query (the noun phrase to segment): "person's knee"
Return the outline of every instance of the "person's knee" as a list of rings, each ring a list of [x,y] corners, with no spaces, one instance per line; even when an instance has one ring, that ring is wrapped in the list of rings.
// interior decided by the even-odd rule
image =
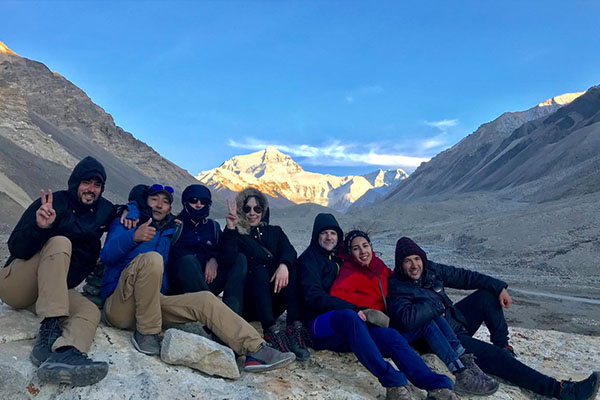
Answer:
[[[344,309],[342,310],[338,310],[334,311],[331,317],[337,324],[345,326],[349,328],[354,328],[352,327],[360,326],[365,324],[363,320],[358,316],[358,313],[351,309]]]
[[[495,294],[488,290],[484,289],[480,289],[475,292],[475,294],[478,298],[480,304],[489,305],[499,305],[499,301]]]
[[[60,253],[65,253],[70,256],[72,252],[72,243],[67,237],[63,236],[54,236],[49,239],[44,246],[46,250],[53,254]]]
[[[90,301],[86,301],[79,306],[78,316],[88,321],[95,326],[97,326],[101,319],[101,312],[95,304]]]
[[[141,264],[142,264],[142,269],[144,273],[151,274],[155,274],[162,277],[163,270],[164,268],[162,255],[155,251],[151,251],[142,254],[138,256]]]

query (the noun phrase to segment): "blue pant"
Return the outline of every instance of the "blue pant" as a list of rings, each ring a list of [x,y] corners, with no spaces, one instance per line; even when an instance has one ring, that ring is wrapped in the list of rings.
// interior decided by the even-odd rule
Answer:
[[[405,386],[408,378],[417,387],[427,390],[439,388],[453,388],[452,381],[446,376],[432,372],[401,335],[395,329],[367,326],[353,309],[331,311],[320,315],[311,322],[309,330],[313,343],[313,348],[320,350],[326,349],[338,352],[347,352],[352,351],[360,362],[375,376],[384,387]],[[390,357],[399,369],[395,369],[384,357]]]
[[[438,315],[428,324],[408,332],[403,332],[402,334],[410,344],[422,338],[426,341],[430,348],[445,364],[453,373],[465,367],[459,359],[459,357],[466,352],[456,335],[444,317]]]

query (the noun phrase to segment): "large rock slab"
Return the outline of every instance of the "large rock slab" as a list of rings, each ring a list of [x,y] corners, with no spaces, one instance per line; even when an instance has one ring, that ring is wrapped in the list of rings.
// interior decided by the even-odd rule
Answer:
[[[238,379],[240,375],[237,365],[234,352],[229,348],[219,344],[204,337],[176,329],[168,329],[165,333],[162,343],[161,352],[161,359],[167,363],[175,365],[181,365],[196,369],[209,375],[218,376],[233,379]]]

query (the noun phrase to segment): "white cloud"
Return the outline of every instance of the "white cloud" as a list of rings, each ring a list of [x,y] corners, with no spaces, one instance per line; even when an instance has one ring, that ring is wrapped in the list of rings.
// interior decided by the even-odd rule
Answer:
[[[455,127],[458,123],[458,119],[443,119],[445,120],[435,121],[425,121],[425,124],[439,129],[444,130],[450,127]]]
[[[275,147],[279,150],[294,157],[304,157],[303,162],[310,165],[333,166],[381,165],[384,166],[402,168],[412,170],[419,166],[421,163],[429,160],[429,158],[416,157],[392,153],[381,148],[382,146],[374,143],[357,145],[353,144],[342,144],[338,141],[333,142],[321,147],[304,144],[298,145],[283,145],[271,142],[260,141],[249,137],[245,142],[239,142],[229,139],[229,146],[251,150],[261,150],[270,145]]]

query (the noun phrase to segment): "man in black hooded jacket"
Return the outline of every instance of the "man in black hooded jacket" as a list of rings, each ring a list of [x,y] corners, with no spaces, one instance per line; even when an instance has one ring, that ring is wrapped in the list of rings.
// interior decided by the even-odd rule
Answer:
[[[76,165],[68,181],[68,189],[54,193],[41,191],[41,197],[32,203],[24,213],[8,239],[10,257],[4,268],[0,270],[0,297],[3,302],[16,309],[30,308],[43,319],[31,356],[32,362],[39,367],[38,375],[42,381],[71,384],[77,386],[90,385],[103,379],[109,370],[106,362],[94,362],[85,355],[91,346],[100,317],[98,308],[74,289],[90,274],[98,258],[101,245],[100,239],[116,212],[115,206],[109,201],[101,197],[106,180],[105,168],[95,159],[88,156]]]

